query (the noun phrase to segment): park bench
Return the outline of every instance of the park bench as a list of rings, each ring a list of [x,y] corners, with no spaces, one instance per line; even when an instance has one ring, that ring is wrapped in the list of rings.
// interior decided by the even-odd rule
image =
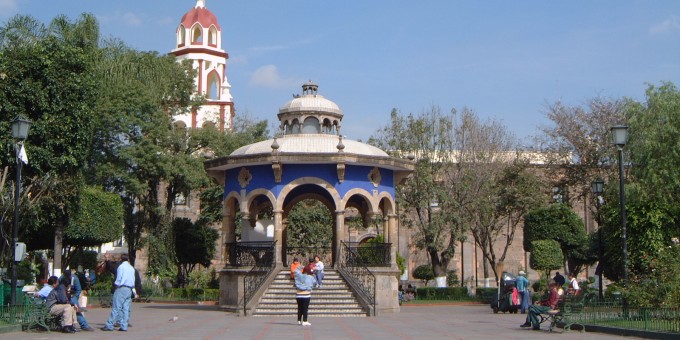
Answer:
[[[565,295],[558,302],[557,308],[550,310],[545,313],[540,314],[540,323],[546,322],[550,322],[549,331],[551,332],[558,324],[563,326],[564,331],[569,331],[573,325],[579,325],[581,332],[585,331],[584,325],[580,323],[580,316],[584,308],[584,300],[582,296],[578,295]]]
[[[25,302],[25,315],[22,326],[26,331],[38,327],[45,329],[48,333],[52,330],[57,330],[61,328],[61,315],[51,315],[44,299],[37,297],[26,297]]]

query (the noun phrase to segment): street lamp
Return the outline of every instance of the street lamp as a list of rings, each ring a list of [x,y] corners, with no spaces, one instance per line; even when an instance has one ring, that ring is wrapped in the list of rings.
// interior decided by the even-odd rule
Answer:
[[[626,228],[626,218],[625,197],[624,184],[623,151],[623,147],[626,145],[628,137],[628,126],[615,126],[611,128],[613,144],[617,146],[618,153],[619,171],[620,186],[619,190],[620,196],[620,210],[622,230],[623,252],[623,280],[624,286],[627,285],[628,277],[628,254]]]
[[[20,202],[21,188],[21,174],[23,159],[22,160],[23,144],[27,137],[30,126],[32,122],[21,116],[19,116],[11,122],[12,136],[16,141],[15,152],[15,156],[17,164],[15,187],[14,222],[13,234],[12,251],[11,256],[13,260],[12,269],[12,273],[10,302],[13,306],[16,302],[17,270],[18,264],[16,254],[18,238]]]
[[[596,220],[598,224],[598,239],[599,261],[596,273],[599,277],[598,283],[599,293],[599,297],[600,301],[603,301],[603,266],[604,254],[602,242],[602,229],[600,215],[600,207],[601,203],[600,199],[604,191],[604,182],[602,179],[598,178],[591,183],[592,191],[595,197],[597,211]]]

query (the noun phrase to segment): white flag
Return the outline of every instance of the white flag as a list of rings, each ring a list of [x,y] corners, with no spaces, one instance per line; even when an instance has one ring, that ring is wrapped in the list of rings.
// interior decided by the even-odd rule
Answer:
[[[24,164],[28,164],[28,160],[27,153],[26,153],[24,145],[22,144],[19,151],[19,155],[18,155],[20,159]]]

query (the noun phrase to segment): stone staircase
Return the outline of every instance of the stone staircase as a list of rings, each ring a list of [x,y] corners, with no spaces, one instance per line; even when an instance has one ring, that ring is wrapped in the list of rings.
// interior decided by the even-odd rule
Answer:
[[[313,290],[308,313],[310,317],[364,317],[368,314],[361,306],[345,281],[334,269],[326,268],[322,287]],[[295,318],[297,314],[297,307],[294,284],[290,276],[290,271],[286,268],[279,273],[263,295],[259,304],[254,311],[253,316],[287,316]]]

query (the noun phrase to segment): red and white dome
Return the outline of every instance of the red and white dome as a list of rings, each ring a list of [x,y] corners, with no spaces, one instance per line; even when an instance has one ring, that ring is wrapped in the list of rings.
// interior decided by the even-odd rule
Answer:
[[[196,23],[200,24],[203,28],[208,28],[213,25],[215,26],[217,30],[221,30],[216,16],[209,10],[205,6],[205,0],[198,0],[194,8],[189,11],[182,17],[181,24],[185,27],[192,27]]]

